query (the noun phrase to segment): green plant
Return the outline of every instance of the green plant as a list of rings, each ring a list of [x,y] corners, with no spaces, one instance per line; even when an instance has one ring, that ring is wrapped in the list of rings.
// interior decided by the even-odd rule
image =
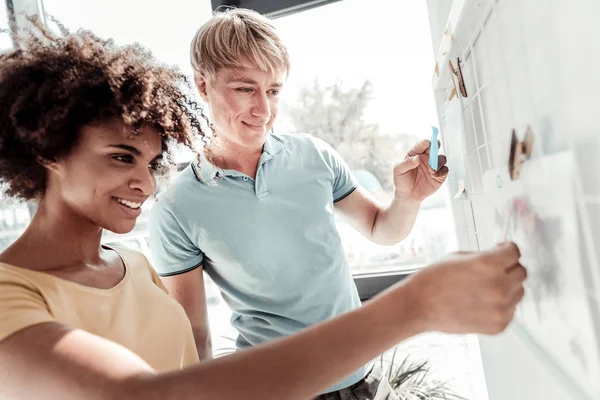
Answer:
[[[406,356],[400,363],[395,362],[398,348],[396,347],[393,352],[391,360],[384,362],[384,354],[380,358],[382,370],[386,370],[385,364],[389,364],[387,378],[400,400],[469,400],[453,393],[448,382],[441,381],[432,377],[431,361],[414,361],[410,360],[410,356]],[[224,347],[216,350],[214,356],[216,358],[231,354],[236,351],[235,347],[228,348]],[[223,338],[235,343],[235,339],[227,336],[220,336]]]
[[[432,374],[431,362],[427,360],[423,361],[412,361],[408,355],[399,363],[396,361],[397,351],[395,347],[388,371],[387,378],[400,400],[468,400],[453,393],[448,382],[442,381],[433,377]],[[380,361],[384,371],[384,357],[382,354]]]

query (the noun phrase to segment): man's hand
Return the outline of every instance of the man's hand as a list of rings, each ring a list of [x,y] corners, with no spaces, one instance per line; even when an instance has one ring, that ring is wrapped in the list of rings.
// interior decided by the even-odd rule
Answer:
[[[422,331],[440,331],[450,333],[472,333],[495,334],[502,332],[513,319],[516,307],[524,295],[523,283],[527,275],[526,270],[519,264],[520,252],[514,243],[505,243],[489,251],[478,253],[457,253],[413,275],[406,283],[408,307],[412,309],[414,319]]]
[[[448,167],[445,165],[447,161],[446,157],[442,155],[438,156],[438,171],[434,171],[429,164],[430,140],[422,140],[412,147],[403,161],[397,164],[394,169],[395,198],[416,202],[420,202],[438,190],[445,180],[448,174]]]

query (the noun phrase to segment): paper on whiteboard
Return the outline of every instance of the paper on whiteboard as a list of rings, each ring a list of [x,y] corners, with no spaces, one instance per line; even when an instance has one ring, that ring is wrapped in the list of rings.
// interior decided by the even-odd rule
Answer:
[[[590,299],[580,258],[575,198],[571,183],[574,172],[574,161],[570,153],[555,155],[528,161],[523,166],[520,178],[511,182],[507,169],[488,171],[484,176],[484,189],[487,200],[492,207],[494,214],[496,241],[502,241],[502,232],[506,226],[506,218],[511,217],[508,226],[508,239],[513,241],[520,247],[522,264],[527,268],[526,295],[517,312],[516,321],[561,369],[566,374],[593,398],[600,392],[600,363],[597,357],[599,345],[596,338]]]

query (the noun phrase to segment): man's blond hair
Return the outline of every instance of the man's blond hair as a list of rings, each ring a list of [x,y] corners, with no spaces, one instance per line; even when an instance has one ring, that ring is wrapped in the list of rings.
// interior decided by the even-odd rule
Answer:
[[[287,50],[281,41],[269,19],[252,10],[231,8],[216,12],[213,17],[198,30],[192,41],[190,54],[192,67],[196,73],[200,73],[207,79],[214,78],[219,70],[223,68],[232,68],[255,67],[274,74],[281,72],[287,75],[290,68],[290,62]]]

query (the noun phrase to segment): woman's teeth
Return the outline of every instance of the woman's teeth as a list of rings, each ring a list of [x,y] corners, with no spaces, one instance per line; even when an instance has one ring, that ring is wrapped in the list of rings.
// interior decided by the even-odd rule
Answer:
[[[138,209],[140,206],[141,208],[142,203],[130,201],[118,198],[115,198],[116,201],[128,207],[134,209]]]

